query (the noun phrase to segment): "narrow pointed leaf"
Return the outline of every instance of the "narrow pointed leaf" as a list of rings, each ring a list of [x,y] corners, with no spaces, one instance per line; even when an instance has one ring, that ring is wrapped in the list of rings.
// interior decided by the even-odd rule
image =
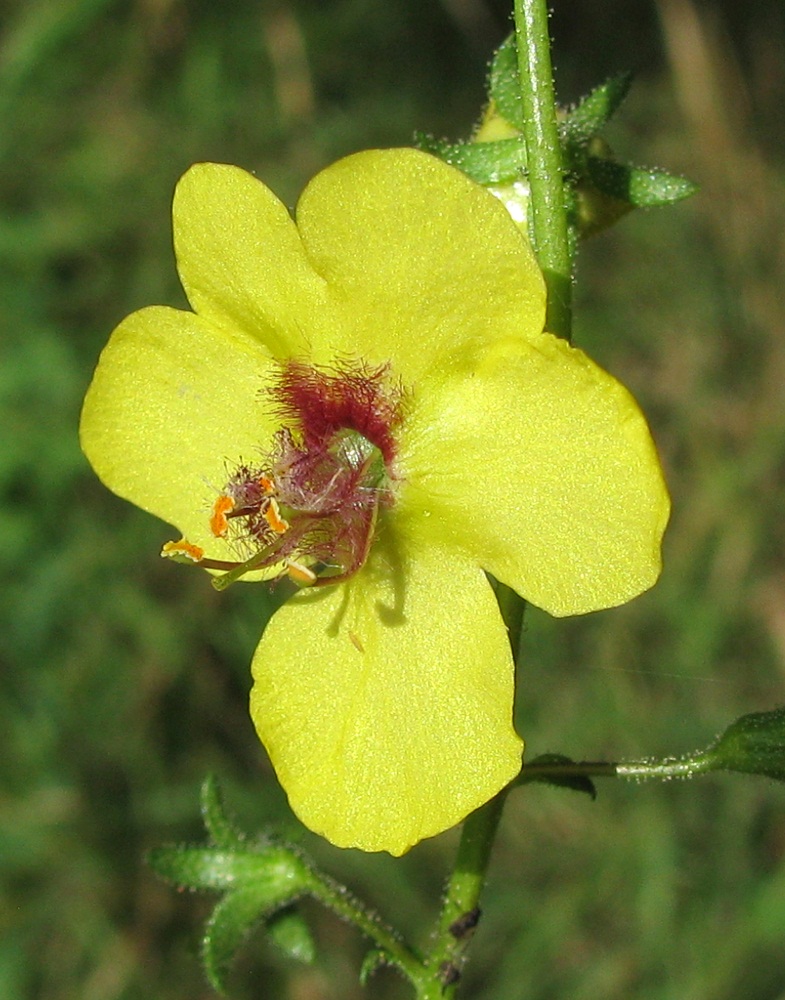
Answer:
[[[602,129],[616,111],[628,93],[632,79],[632,73],[624,72],[613,76],[591,91],[566,117],[562,125],[562,134],[570,143],[585,144]]]
[[[505,120],[518,129],[523,129],[524,120],[517,61],[517,50],[515,36],[511,34],[496,52],[491,67],[489,82],[489,92],[498,112]]]
[[[148,863],[160,877],[175,884],[180,888],[222,890],[253,880],[259,873],[260,858],[218,849],[179,845],[154,849],[148,856]]]
[[[226,890],[239,886],[252,885],[263,888],[274,896],[292,898],[300,893],[309,882],[309,874],[306,866],[296,854],[284,847],[267,847],[257,852],[183,846],[157,848],[147,857],[151,866],[160,877],[183,888],[202,890]]]
[[[674,203],[692,195],[697,191],[697,185],[685,178],[676,176],[656,168],[646,169],[635,167],[604,158],[589,156],[586,161],[586,169],[591,182],[603,193],[637,207],[654,207]]]
[[[206,778],[201,789],[201,807],[202,817],[210,837],[217,847],[229,849],[245,847],[245,835],[233,826],[226,813],[222,795],[217,780],[214,775],[210,774]]]
[[[421,149],[434,155],[460,170],[476,182],[485,185],[518,179],[525,171],[526,163],[526,152],[523,138],[514,138],[485,142],[451,144],[443,140],[438,140],[423,133],[417,133],[415,137],[416,145]]]
[[[257,886],[246,886],[227,894],[216,906],[206,928],[202,950],[205,971],[212,986],[220,993],[226,993],[226,978],[237,951],[253,929],[275,906],[275,902],[264,889]]]

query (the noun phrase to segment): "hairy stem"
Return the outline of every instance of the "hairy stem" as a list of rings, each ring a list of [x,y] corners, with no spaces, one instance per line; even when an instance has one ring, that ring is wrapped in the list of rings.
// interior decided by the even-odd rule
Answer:
[[[515,0],[514,13],[519,75],[524,116],[523,134],[526,147],[530,192],[530,233],[537,258],[544,275],[548,291],[546,330],[569,340],[571,335],[572,293],[572,263],[566,212],[562,159],[555,104],[546,0]]]
[[[383,921],[379,914],[362,903],[344,886],[322,873],[312,869],[312,883],[308,890],[314,897],[340,917],[353,925],[374,942],[378,948],[387,953],[416,986],[422,978],[423,962],[421,957],[407,945],[398,932]]]
[[[429,957],[428,964],[432,977],[430,990],[419,995],[419,1000],[448,1000],[453,997],[459,979],[465,951],[471,939],[472,933],[480,917],[479,900],[484,883],[492,849],[507,792],[506,788],[494,798],[469,816],[464,824],[455,867],[449,881],[440,917],[436,944]]]

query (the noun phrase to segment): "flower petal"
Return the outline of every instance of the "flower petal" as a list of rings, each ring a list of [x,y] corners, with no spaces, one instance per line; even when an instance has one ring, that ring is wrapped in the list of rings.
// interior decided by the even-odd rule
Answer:
[[[307,332],[323,307],[324,284],[308,263],[297,230],[288,210],[266,186],[244,170],[226,164],[202,163],[192,166],[178,182],[173,203],[174,242],[180,278],[194,311],[217,324],[237,327],[262,341],[276,357],[308,353]]]
[[[365,151],[339,161],[316,176],[303,193],[296,210],[297,225],[313,267],[327,280],[330,296],[330,321],[314,334],[315,343],[325,338],[335,354],[362,358],[374,365],[392,360],[405,385],[413,385],[426,367],[445,364],[445,355],[461,351],[466,344],[502,336],[527,336],[542,331],[545,305],[544,283],[530,248],[499,201],[455,169],[426,154],[412,149]]]
[[[272,361],[255,341],[223,333],[193,314],[163,307],[152,307],[132,314],[117,327],[102,354],[84,404],[80,430],[82,448],[100,478],[115,493],[176,526],[193,543],[204,548],[209,558],[237,559],[237,552],[209,533],[209,507],[228,479],[227,470],[243,460],[257,462],[260,448],[269,443],[273,428],[263,400],[263,389],[268,382]]]
[[[464,375],[421,389],[403,432],[399,456],[404,483],[396,513],[429,539],[450,542],[476,557],[482,566],[534,604],[556,615],[578,614],[622,604],[654,584],[660,571],[660,542],[669,515],[669,500],[656,452],[642,414],[626,389],[578,350],[546,333],[525,346],[513,341],[499,342],[481,355]]]
[[[400,855],[418,841],[455,825],[509,782],[520,769],[522,744],[512,728],[513,668],[507,637],[493,594],[483,573],[470,562],[431,545],[411,552],[403,563],[389,549],[380,551],[380,539],[370,563],[347,584],[299,594],[274,615],[255,654],[251,715],[296,814],[308,826],[337,845]]]

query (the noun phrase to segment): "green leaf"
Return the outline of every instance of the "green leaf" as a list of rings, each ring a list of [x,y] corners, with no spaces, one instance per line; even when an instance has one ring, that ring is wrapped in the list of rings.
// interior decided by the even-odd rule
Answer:
[[[632,74],[627,72],[612,76],[585,96],[573,110],[568,113],[561,126],[562,135],[569,142],[577,144],[585,144],[602,129],[616,111],[628,93],[632,79]]]
[[[415,133],[415,142],[417,147],[439,158],[460,170],[476,182],[485,185],[516,180],[526,171],[526,153],[524,139],[517,137],[495,141],[462,143],[453,144],[443,140],[438,140],[423,133]]]
[[[525,764],[514,784],[541,783],[556,787],[566,788],[570,790],[587,794],[592,800],[596,799],[597,793],[594,783],[588,776],[574,773],[574,769],[580,766],[566,756],[552,753],[546,753],[538,756]]]
[[[289,958],[304,964],[312,964],[315,959],[316,949],[311,932],[304,918],[296,908],[288,907],[272,915],[268,920],[266,927],[267,932],[272,942]]]
[[[712,770],[722,770],[766,776],[781,781],[785,781],[785,707],[773,711],[749,714],[741,717],[731,724],[724,732],[705,752]]]
[[[202,948],[204,968],[212,986],[220,993],[226,993],[226,978],[237,951],[253,929],[276,905],[263,888],[251,884],[227,894],[216,906],[206,927]]]
[[[215,775],[209,774],[203,783],[201,790],[201,814],[210,838],[217,847],[229,849],[245,847],[245,835],[235,827],[226,814],[222,795]]]
[[[489,94],[498,112],[505,120],[518,129],[523,129],[524,120],[517,60],[517,48],[514,34],[510,34],[497,51],[492,62],[489,80]]]
[[[590,156],[586,158],[587,175],[596,188],[604,194],[637,207],[654,207],[674,203],[692,195],[697,191],[697,185],[686,179],[655,168],[650,169],[638,168],[600,157]]]

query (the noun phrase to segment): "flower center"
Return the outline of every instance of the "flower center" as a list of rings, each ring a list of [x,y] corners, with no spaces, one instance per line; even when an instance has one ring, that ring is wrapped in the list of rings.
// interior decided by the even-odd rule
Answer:
[[[349,578],[363,566],[370,550],[380,509],[393,503],[395,431],[400,423],[403,393],[400,387],[390,384],[387,367],[371,369],[361,363],[328,370],[289,360],[270,391],[274,412],[281,417],[282,426],[275,434],[270,452],[259,465],[239,464],[214,503],[209,520],[211,533],[250,553],[245,560],[231,563],[205,559],[202,551],[184,540],[167,544],[162,554],[228,571],[214,582],[221,589],[246,573],[274,566],[301,586],[331,584]]]

